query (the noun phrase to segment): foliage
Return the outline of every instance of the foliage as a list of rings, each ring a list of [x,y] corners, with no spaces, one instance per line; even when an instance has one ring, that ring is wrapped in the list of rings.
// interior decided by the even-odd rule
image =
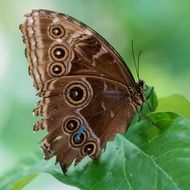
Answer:
[[[190,106],[190,102],[184,97],[180,95],[171,95],[171,96],[163,98],[160,98],[159,101],[159,105],[157,109],[158,112],[165,111],[170,111],[183,115],[187,117],[190,117],[190,110],[189,112]]]
[[[41,151],[32,156],[36,159],[27,158],[22,163],[24,167],[14,169],[1,179],[0,185],[1,183],[0,189],[6,189],[13,183],[12,190],[18,190],[33,184],[37,178],[43,179],[45,184],[50,175],[55,177],[50,179],[48,183],[53,184],[56,188],[56,184],[63,185],[62,183],[72,185],[84,189],[122,189],[155,189],[159,188],[159,190],[171,189],[184,190],[188,189],[190,184],[189,178],[190,174],[190,160],[189,156],[190,152],[190,119],[172,112],[158,112],[149,115],[140,121],[134,123],[129,129],[125,136],[118,134],[113,142],[108,142],[106,149],[102,152],[100,157],[96,162],[87,157],[80,162],[77,166],[71,165],[67,173],[63,174],[58,165],[54,166],[54,160],[51,160],[47,163],[41,159]],[[9,181],[5,176],[9,176]],[[61,185],[59,189],[64,188]],[[39,188],[37,185],[35,189]],[[176,97],[179,101],[179,97]]]

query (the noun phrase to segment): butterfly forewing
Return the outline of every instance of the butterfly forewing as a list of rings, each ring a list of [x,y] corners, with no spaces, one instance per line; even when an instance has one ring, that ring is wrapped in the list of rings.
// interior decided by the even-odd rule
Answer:
[[[88,74],[103,76],[116,80],[125,84],[125,83],[133,85],[134,84],[134,80],[127,66],[115,51],[105,40],[92,30],[80,22],[70,17],[63,14],[58,14],[54,12],[42,10],[36,10],[31,13],[26,15],[26,22],[20,26],[24,36],[24,40],[26,44],[26,53],[29,64],[29,72],[32,76],[34,80],[34,84],[37,89],[45,82],[51,78],[63,76],[67,75]],[[54,73],[53,70],[57,65],[55,62],[62,63],[62,70],[65,70],[59,74]],[[55,32],[53,33],[57,28],[63,34],[57,37]],[[56,57],[56,53],[62,53],[58,50],[62,50],[63,55]],[[52,65],[54,63],[54,68]]]

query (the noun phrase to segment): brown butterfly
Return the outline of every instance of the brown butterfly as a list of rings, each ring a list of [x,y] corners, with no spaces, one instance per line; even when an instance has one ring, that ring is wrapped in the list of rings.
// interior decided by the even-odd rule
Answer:
[[[33,79],[37,94],[42,98],[38,103],[33,113],[37,116],[43,116],[43,119],[35,123],[33,131],[46,130],[49,134],[43,139],[41,143],[46,159],[56,155],[56,161],[59,162],[64,173],[73,161],[78,162],[87,155],[93,159],[97,159],[107,142],[113,139],[117,133],[125,133],[133,117],[137,111],[137,106],[142,106],[145,101],[145,97],[143,91],[143,84],[141,80],[136,83],[129,69],[123,60],[107,41],[89,27],[77,20],[64,14],[46,10],[34,10],[26,16],[26,21],[20,27],[26,47],[25,53],[29,63],[29,73]]]

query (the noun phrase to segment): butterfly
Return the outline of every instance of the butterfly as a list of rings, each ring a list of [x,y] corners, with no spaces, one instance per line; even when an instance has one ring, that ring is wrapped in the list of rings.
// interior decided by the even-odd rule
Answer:
[[[19,26],[23,34],[23,40],[26,45],[25,54],[29,64],[28,71],[33,80],[33,84],[37,91],[37,95],[41,97],[33,112],[34,116],[43,116],[43,118],[35,123],[33,130],[36,132],[40,130],[46,130],[48,133],[41,142],[41,146],[44,152],[46,160],[56,155],[56,163],[60,163],[63,172],[66,172],[68,168],[74,160],[76,164],[87,155],[93,159],[97,159],[101,152],[101,150],[105,148],[107,141],[112,141],[117,133],[125,133],[137,111],[138,106],[142,106],[146,99],[143,90],[143,82],[140,80],[136,82],[128,67],[120,56],[106,40],[93,30],[81,22],[67,15],[47,10],[34,10],[30,13],[26,14],[26,21]]]

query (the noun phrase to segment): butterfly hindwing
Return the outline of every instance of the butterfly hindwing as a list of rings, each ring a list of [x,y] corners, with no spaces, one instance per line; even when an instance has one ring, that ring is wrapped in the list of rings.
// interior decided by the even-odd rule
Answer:
[[[99,156],[101,149],[105,147],[106,142],[113,139],[116,133],[120,132],[121,133],[125,132],[136,110],[130,99],[126,98],[129,92],[125,86],[119,83],[105,78],[85,75],[81,76],[68,76],[64,78],[54,79],[47,82],[40,90],[43,100],[40,106],[35,111],[36,115],[44,115],[44,120],[36,123],[35,128],[36,132],[40,129],[46,129],[49,133],[42,142],[42,145],[47,159],[57,154],[57,161],[66,166],[70,165],[75,158],[78,163],[86,154],[96,159]],[[92,153],[84,153],[85,147],[90,143],[91,148],[93,148]],[[84,139],[79,145],[76,141],[82,138]],[[76,128],[70,129],[68,128],[75,124]],[[77,140],[77,135],[81,129],[82,128],[78,139]],[[56,89],[56,94],[54,90],[54,89]],[[65,158],[69,157],[69,159]]]

